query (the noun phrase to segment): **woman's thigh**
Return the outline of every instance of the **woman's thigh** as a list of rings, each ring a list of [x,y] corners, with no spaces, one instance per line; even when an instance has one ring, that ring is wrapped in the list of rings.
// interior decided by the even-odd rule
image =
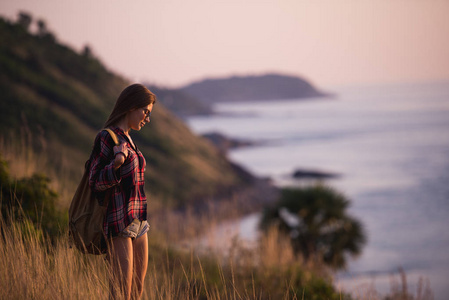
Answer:
[[[111,255],[110,259],[114,266],[120,268],[123,275],[127,276],[132,271],[133,261],[133,246],[131,238],[119,237],[112,239],[111,244],[112,247],[110,255]]]
[[[133,246],[131,238],[119,237],[111,239],[110,244],[111,247],[109,255],[109,260],[112,267],[112,282],[111,289],[119,288],[124,294],[126,299],[130,298],[131,291],[133,268],[134,261],[133,260]],[[115,295],[115,291],[112,289],[112,295]]]
[[[147,233],[145,233],[145,234],[141,236],[133,241],[134,266],[134,271],[137,277],[137,281],[143,282],[147,270],[148,262],[148,240]]]

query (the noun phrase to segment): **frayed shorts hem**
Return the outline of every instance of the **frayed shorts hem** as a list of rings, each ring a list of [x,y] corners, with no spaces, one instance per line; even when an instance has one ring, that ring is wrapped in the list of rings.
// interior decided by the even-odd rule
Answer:
[[[128,237],[134,240],[142,236],[149,231],[150,226],[146,220],[142,221],[138,220],[139,219],[134,219],[133,222],[128,225],[123,231],[119,233],[117,237],[123,237],[128,238]]]

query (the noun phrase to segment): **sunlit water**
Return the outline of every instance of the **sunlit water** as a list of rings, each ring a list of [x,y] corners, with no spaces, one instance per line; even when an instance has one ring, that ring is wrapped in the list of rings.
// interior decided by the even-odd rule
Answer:
[[[233,104],[219,104],[215,108],[219,115],[207,117],[193,117],[188,120],[189,126],[197,133],[217,131],[230,137],[256,141],[257,146],[235,149],[229,153],[229,158],[245,167],[256,175],[272,177],[278,186],[296,184],[291,175],[295,169],[309,169],[338,173],[342,176],[327,182],[352,200],[350,213],[362,221],[365,227],[369,240],[358,260],[350,260],[348,271],[339,273],[336,279],[336,285],[355,291],[362,284],[373,284],[381,292],[389,291],[391,275],[401,266],[408,275],[410,291],[414,294],[419,275],[428,279],[437,299],[445,299],[449,292],[449,83],[435,83],[339,89],[334,91],[338,96],[332,99],[290,100],[279,100]],[[251,238],[257,222],[257,214],[244,219],[241,233],[247,238]]]

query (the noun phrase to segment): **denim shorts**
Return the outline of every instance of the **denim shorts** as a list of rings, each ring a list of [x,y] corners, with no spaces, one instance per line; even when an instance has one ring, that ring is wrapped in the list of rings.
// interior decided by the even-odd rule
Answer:
[[[134,219],[132,223],[131,223],[121,232],[120,232],[118,236],[123,237],[129,237],[132,239],[136,239],[148,232],[150,227],[147,221],[146,220],[142,221],[138,220],[139,219]]]

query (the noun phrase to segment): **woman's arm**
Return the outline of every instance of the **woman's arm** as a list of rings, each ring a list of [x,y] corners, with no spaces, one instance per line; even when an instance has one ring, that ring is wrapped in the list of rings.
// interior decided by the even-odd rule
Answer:
[[[95,140],[94,148],[90,164],[89,183],[92,189],[97,192],[104,191],[113,186],[119,184],[121,180],[119,167],[122,165],[125,159],[124,155],[119,154],[114,157],[114,142],[107,131],[102,131],[97,136]]]

